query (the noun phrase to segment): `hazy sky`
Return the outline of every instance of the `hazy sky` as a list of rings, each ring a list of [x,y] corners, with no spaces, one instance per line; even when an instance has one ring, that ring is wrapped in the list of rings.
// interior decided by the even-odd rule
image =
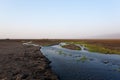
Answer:
[[[120,39],[119,33],[120,35],[120,0],[0,0],[0,38],[35,38],[39,39],[40,38],[88,38],[95,37],[99,38],[99,36],[109,35],[112,39],[111,35],[113,36],[117,34]]]

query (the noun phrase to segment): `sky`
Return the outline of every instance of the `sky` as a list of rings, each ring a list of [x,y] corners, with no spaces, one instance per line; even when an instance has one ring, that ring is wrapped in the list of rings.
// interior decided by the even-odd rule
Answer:
[[[74,39],[93,38],[120,38],[120,0],[0,0],[0,39],[10,38],[15,39]]]

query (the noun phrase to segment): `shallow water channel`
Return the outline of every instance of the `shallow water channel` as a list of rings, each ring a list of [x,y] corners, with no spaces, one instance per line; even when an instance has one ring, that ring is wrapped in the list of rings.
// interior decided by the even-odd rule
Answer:
[[[42,47],[41,49],[42,53],[53,63],[49,64],[51,65],[53,71],[59,76],[60,80],[120,80],[120,55],[112,55],[99,53],[95,53],[84,50],[71,50],[63,48],[59,45],[55,45],[53,46]]]

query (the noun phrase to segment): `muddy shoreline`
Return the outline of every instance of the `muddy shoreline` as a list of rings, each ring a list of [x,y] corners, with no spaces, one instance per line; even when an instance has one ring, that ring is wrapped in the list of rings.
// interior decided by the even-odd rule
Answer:
[[[65,45],[61,47],[73,50],[81,50],[81,48],[73,44],[67,44],[69,45]]]
[[[0,80],[58,80],[58,77],[54,74],[56,73],[53,73],[50,66],[49,67],[50,61],[41,53],[40,48],[41,47],[30,46],[26,45],[22,45],[22,43],[18,41],[12,41],[6,40],[8,41],[0,41]]]

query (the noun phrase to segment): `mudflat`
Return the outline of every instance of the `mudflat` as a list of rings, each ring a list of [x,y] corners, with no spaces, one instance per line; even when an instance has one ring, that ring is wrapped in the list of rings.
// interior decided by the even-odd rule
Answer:
[[[58,80],[57,76],[53,73],[49,65],[50,61],[44,56],[43,55],[40,51],[40,47],[31,46],[23,45],[22,44],[20,41],[10,40],[1,40],[0,43],[0,80]]]

